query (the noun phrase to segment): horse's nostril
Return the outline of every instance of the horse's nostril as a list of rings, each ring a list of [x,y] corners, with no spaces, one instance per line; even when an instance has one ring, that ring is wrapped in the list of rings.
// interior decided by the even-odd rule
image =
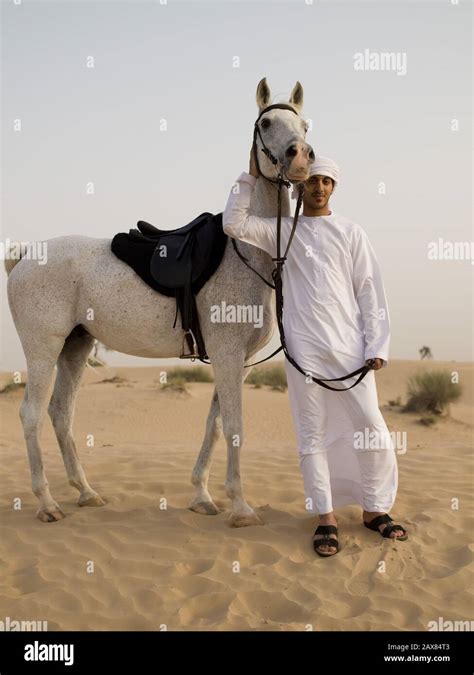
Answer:
[[[292,157],[296,156],[297,152],[297,148],[296,144],[294,144],[290,146],[289,147],[286,151],[286,156],[288,157]]]
[[[314,161],[315,157],[315,154],[312,148],[310,148],[309,157],[310,159]]]

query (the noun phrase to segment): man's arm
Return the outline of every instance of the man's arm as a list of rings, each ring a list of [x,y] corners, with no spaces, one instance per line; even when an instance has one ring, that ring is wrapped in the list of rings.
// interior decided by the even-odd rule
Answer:
[[[383,359],[382,367],[386,367],[388,363],[390,336],[390,320],[387,301],[379,265],[367,235],[362,228],[356,227],[353,233],[352,258],[353,262],[353,285],[356,298],[362,314],[365,336],[365,359]]]
[[[254,161],[251,154],[249,173],[243,172],[238,178],[230,193],[222,218],[224,232],[234,238],[261,248],[272,256],[276,256],[276,218],[263,218],[255,216],[249,216],[249,208],[252,195],[257,180]]]

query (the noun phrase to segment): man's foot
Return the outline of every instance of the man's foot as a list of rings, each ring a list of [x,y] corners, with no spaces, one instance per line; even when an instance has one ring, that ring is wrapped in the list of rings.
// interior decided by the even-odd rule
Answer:
[[[398,539],[402,541],[406,540],[408,538],[406,530],[400,525],[394,524],[392,519],[388,514],[381,512],[369,512],[363,511],[363,522],[366,527],[374,531],[378,531],[383,537],[388,538]]]
[[[316,553],[323,557],[327,557],[333,555],[338,552],[340,548],[338,540],[337,523],[334,517],[328,517],[322,516],[320,519],[320,523],[315,532],[313,539],[313,546]]]

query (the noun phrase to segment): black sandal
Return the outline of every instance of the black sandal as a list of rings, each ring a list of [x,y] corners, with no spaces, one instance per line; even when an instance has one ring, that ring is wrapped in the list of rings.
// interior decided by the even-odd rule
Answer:
[[[324,535],[322,538],[317,540],[313,539],[313,547],[315,552],[322,557],[329,557],[335,555],[340,549],[339,541],[330,537],[330,534],[338,534],[338,530],[336,526],[332,525],[319,525],[313,535]],[[318,550],[321,545],[335,547],[338,549],[334,552]]]
[[[369,529],[377,532],[386,538],[389,538],[393,540],[397,540],[404,541],[408,539],[408,536],[406,531],[401,525],[393,524],[393,520],[388,514],[384,514],[376,517],[369,522],[364,521],[364,525]],[[401,531],[405,534],[399,537],[390,537],[390,534],[394,531]],[[379,526],[386,523],[387,524],[383,531],[379,531]]]

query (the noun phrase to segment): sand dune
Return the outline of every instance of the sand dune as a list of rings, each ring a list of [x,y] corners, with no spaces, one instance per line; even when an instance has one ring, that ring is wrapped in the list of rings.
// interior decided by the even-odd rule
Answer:
[[[242,472],[247,499],[263,519],[265,525],[238,529],[228,527],[230,503],[224,491],[225,447],[222,438],[216,447],[209,489],[222,513],[204,517],[187,510],[193,494],[190,475],[200,447],[213,384],[192,383],[188,395],[159,391],[159,368],[125,368],[88,370],[79,394],[74,428],[76,443],[90,483],[109,502],[102,508],[78,508],[76,491],[67,484],[61,457],[49,419],[45,424],[42,436],[45,466],[52,493],[68,516],[58,523],[44,524],[34,518],[37,505],[30,486],[30,474],[18,412],[23,393],[21,389],[0,395],[0,516],[0,618],[48,621],[48,630],[160,630],[308,630],[427,630],[428,621],[472,619],[472,499],[473,363],[393,361],[376,375],[380,404],[390,430],[407,431],[409,452],[399,456],[400,487],[393,515],[409,528],[410,540],[395,544],[362,527],[360,510],[351,506],[337,511],[342,551],[329,561],[315,556],[310,543],[316,520],[304,510],[304,499],[287,394],[244,386],[245,443],[242,454]],[[464,397],[432,428],[418,424],[419,415],[402,414],[398,408],[387,406],[388,401],[405,395],[406,378],[417,369],[437,367],[460,371]],[[124,380],[98,384],[101,378],[119,376]],[[21,498],[22,510],[13,510],[14,498]],[[89,434],[94,435],[95,447],[86,445]],[[452,499],[459,499],[460,509],[452,510]],[[378,571],[383,560],[386,571]],[[0,385],[10,376],[3,374]]]

